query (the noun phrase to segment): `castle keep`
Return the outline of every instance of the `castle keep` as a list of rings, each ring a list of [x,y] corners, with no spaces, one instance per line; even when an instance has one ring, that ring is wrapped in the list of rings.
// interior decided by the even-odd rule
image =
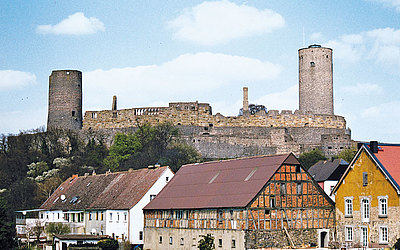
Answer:
[[[350,130],[346,128],[346,120],[341,116],[334,115],[333,103],[332,50],[318,45],[313,45],[299,50],[299,110],[294,111],[286,110],[267,110],[261,105],[249,104],[247,87],[243,88],[243,108],[240,116],[224,116],[219,113],[214,115],[210,104],[195,102],[183,102],[169,103],[169,107],[147,107],[117,110],[117,97],[113,97],[112,110],[92,111],[86,111],[81,124],[82,107],[81,72],[77,71],[54,71],[50,77],[49,90],[49,109],[48,128],[57,127],[69,129],[95,130],[102,131],[111,135],[119,131],[134,131],[138,122],[142,123],[146,122],[153,125],[164,122],[169,122],[178,127],[184,140],[189,144],[193,146],[206,158],[231,158],[244,156],[278,154],[293,152],[297,155],[305,151],[319,148],[328,156],[334,155],[351,146],[351,139]]]

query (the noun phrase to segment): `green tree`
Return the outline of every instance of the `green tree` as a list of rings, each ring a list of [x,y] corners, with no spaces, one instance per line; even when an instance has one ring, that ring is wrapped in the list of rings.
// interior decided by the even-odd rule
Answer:
[[[117,133],[114,138],[114,142],[109,151],[109,155],[104,161],[104,165],[113,171],[119,170],[119,167],[122,162],[127,160],[134,154],[142,147],[136,134],[129,133],[127,134]]]
[[[349,163],[351,162],[353,158],[356,154],[357,153],[357,149],[353,147],[354,148],[346,149],[342,150],[336,157],[336,158],[340,158],[348,162]]]
[[[66,224],[59,222],[56,223],[52,222],[54,223],[50,223],[46,226],[45,230],[48,235],[53,235],[57,234],[58,235],[67,234],[71,232],[70,226],[67,224]]]
[[[208,235],[201,235],[202,239],[201,238],[198,242],[198,248],[201,250],[211,250],[215,249],[214,238],[211,234],[206,234]]]
[[[161,160],[160,158],[160,163],[164,165],[170,166],[172,171],[177,172],[182,165],[192,163],[198,162],[202,161],[201,155],[199,154],[197,150],[187,144],[181,143],[172,143],[167,149]]]
[[[326,158],[322,151],[319,149],[314,149],[314,150],[307,152],[303,153],[299,156],[299,160],[305,169],[309,169],[309,168],[320,160],[326,160]]]
[[[2,249],[13,249],[15,243],[14,239],[15,233],[15,226],[13,221],[13,217],[9,207],[8,206],[6,200],[2,197],[0,197],[0,245]]]

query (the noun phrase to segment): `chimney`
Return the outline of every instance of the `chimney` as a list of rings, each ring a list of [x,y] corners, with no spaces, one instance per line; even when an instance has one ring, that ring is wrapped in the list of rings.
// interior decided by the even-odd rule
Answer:
[[[243,87],[243,116],[248,116],[249,114],[249,109],[248,111],[249,107],[248,94],[248,87]]]
[[[371,153],[378,153],[378,142],[376,141],[370,141],[370,142],[369,146],[371,151],[373,152]]]
[[[93,170],[92,175],[93,176],[97,175],[96,174],[95,170]]]
[[[72,175],[72,178],[78,178],[78,176],[79,175],[76,174]]]
[[[117,110],[117,96],[114,95],[113,97],[112,106],[112,110],[115,111]]]

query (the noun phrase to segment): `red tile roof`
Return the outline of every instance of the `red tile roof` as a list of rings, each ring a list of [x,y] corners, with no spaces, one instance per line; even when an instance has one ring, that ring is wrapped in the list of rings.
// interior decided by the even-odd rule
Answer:
[[[147,192],[168,167],[159,167],[161,168],[150,169],[146,168],[132,171],[106,174],[75,177],[69,178],[59,186],[55,192],[41,205],[40,209],[53,210],[72,210],[95,209],[131,209]],[[73,202],[75,196],[77,201]],[[66,199],[62,200],[63,196]]]
[[[237,159],[186,165],[181,167],[174,177],[158,195],[143,209],[193,209],[210,208],[233,207],[246,207],[269,180],[282,164],[300,164],[293,154],[284,154],[286,155],[265,156]]]
[[[378,153],[374,153],[375,156],[383,166],[388,172],[393,179],[399,186],[400,182],[400,145],[379,144],[379,148]]]

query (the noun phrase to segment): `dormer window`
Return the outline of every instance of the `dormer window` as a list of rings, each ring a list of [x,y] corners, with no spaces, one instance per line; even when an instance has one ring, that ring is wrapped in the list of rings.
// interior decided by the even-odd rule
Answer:
[[[315,67],[315,62],[311,61],[313,62],[310,62],[311,67]]]

